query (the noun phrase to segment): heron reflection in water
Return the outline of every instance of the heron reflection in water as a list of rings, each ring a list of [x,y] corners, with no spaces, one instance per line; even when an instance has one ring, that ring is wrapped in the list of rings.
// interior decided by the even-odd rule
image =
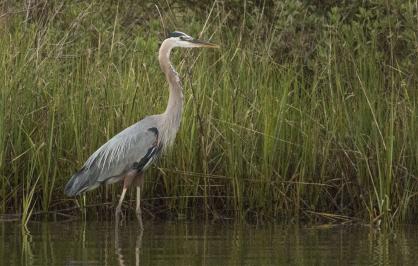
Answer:
[[[118,226],[121,213],[121,207],[127,190],[133,183],[136,187],[136,212],[140,229],[143,229],[142,217],[140,204],[141,188],[144,181],[144,172],[156,159],[163,151],[173,143],[180,124],[183,106],[183,97],[181,81],[170,61],[170,54],[173,48],[177,47],[186,48],[196,48],[200,47],[213,48],[218,48],[218,45],[195,39],[183,32],[175,31],[164,40],[159,50],[159,63],[169,85],[169,98],[165,112],[161,114],[148,116],[122,131],[109,140],[88,158],[81,170],[74,174],[66,185],[64,191],[66,195],[71,196],[79,195],[84,192],[92,190],[104,184],[111,184],[123,180],[123,189],[116,210],[116,226]]]
[[[126,263],[126,260],[123,253],[123,249],[121,244],[120,241],[119,235],[119,231],[116,226],[115,235],[115,254],[116,254],[119,265],[121,266],[132,265],[128,263]],[[140,258],[142,245],[143,231],[144,230],[139,230],[136,240],[135,247],[135,265],[138,266],[140,265]],[[130,250],[133,247],[129,247]]]

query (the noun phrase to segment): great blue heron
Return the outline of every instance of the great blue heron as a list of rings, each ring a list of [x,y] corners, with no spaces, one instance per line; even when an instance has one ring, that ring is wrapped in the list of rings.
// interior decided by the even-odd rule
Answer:
[[[122,131],[109,140],[88,158],[81,170],[74,174],[66,185],[64,191],[67,196],[74,196],[90,190],[94,189],[103,184],[109,184],[124,180],[122,193],[118,204],[116,208],[116,226],[118,226],[121,213],[121,207],[128,188],[133,182],[137,187],[136,212],[140,228],[143,229],[140,200],[141,187],[143,183],[143,173],[165,148],[169,147],[173,143],[180,124],[182,112],[183,101],[182,86],[178,74],[172,66],[169,58],[171,50],[176,47],[189,48],[201,47],[218,48],[215,44],[195,39],[184,33],[176,31],[168,36],[161,45],[159,51],[159,63],[169,85],[169,97],[167,106],[165,112],[161,114],[148,116]]]

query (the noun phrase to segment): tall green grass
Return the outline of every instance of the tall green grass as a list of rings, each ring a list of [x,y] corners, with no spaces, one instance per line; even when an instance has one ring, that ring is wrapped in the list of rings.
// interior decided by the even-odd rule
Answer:
[[[211,16],[203,38],[214,32],[213,41],[222,45],[220,50],[174,51],[173,61],[183,79],[185,102],[182,124],[174,146],[146,176],[144,197],[145,207],[157,216],[183,218],[206,217],[212,219],[225,218],[271,220],[291,218],[316,221],[326,219],[336,220],[354,218],[373,223],[383,221],[386,225],[415,220],[417,216],[416,204],[418,167],[417,82],[416,62],[408,63],[397,61],[396,47],[380,48],[382,35],[368,28],[368,17],[346,24],[336,9],[329,13],[324,27],[318,29],[315,47],[308,56],[295,56],[300,46],[290,47],[289,54],[280,54],[277,43],[283,36],[280,28],[263,25],[262,13],[247,17],[255,25],[252,30],[231,28],[223,24],[224,11],[218,8]],[[24,16],[9,17],[2,27],[0,49],[0,181],[0,213],[23,213],[23,219],[28,220],[32,211],[58,211],[69,207],[115,202],[120,193],[120,187],[116,185],[98,189],[75,201],[64,196],[62,190],[68,179],[99,146],[116,133],[147,115],[163,112],[167,99],[167,86],[157,61],[159,23],[156,17],[145,30],[139,27],[126,29],[117,10],[109,17],[96,21],[104,6],[97,4],[87,7],[77,4],[64,6],[63,15],[36,22],[25,21]],[[181,30],[196,35],[206,20],[184,18]],[[416,59],[417,51],[410,50],[410,56]]]

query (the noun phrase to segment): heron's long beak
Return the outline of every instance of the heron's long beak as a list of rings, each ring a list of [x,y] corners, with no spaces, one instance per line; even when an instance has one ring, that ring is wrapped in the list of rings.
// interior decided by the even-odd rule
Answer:
[[[200,47],[215,48],[219,48],[219,45],[204,41],[196,39],[193,39],[189,41],[189,42],[194,44],[198,46],[196,47]]]

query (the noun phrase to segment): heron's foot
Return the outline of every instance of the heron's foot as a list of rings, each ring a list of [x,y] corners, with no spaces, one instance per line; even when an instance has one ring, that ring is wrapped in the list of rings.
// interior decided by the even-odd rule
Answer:
[[[122,211],[120,207],[118,207],[117,206],[115,215],[116,223],[116,227],[121,226],[123,221],[124,221],[124,216]]]
[[[140,209],[138,210],[137,208],[136,213],[139,225],[140,232],[141,230],[142,232],[144,228],[142,218],[142,213]]]

